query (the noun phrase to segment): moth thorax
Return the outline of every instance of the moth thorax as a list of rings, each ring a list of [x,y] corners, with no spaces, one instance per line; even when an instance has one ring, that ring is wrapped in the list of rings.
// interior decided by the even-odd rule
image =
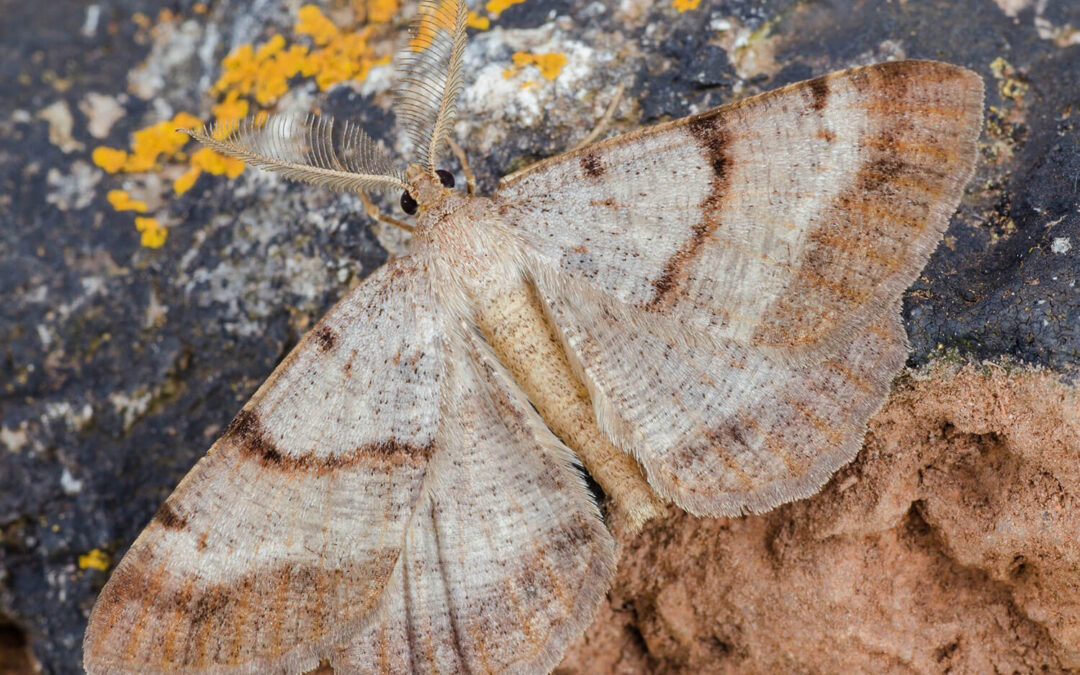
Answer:
[[[505,225],[491,212],[495,210],[488,199],[463,197],[466,202],[428,227],[418,226],[416,235],[432,257],[432,270],[472,302],[483,301],[502,292],[505,285],[521,278],[520,249],[516,239]]]

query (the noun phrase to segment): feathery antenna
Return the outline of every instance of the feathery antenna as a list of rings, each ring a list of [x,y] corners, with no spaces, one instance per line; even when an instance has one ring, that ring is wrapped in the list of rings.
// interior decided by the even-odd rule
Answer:
[[[205,145],[222,154],[240,159],[253,166],[275,172],[290,180],[306,182],[327,187],[333,190],[359,192],[382,189],[409,189],[404,176],[370,136],[357,126],[346,122],[337,126],[331,117],[312,114],[302,115],[267,115],[263,113],[248,118],[209,125],[197,130],[181,130]]]
[[[433,173],[439,152],[450,132],[457,112],[457,100],[463,85],[462,58],[466,42],[466,26],[467,10],[463,0],[422,0],[418,8],[418,16],[411,28],[411,38],[407,46],[398,56],[395,112],[403,128],[413,143],[418,154],[416,161]]]

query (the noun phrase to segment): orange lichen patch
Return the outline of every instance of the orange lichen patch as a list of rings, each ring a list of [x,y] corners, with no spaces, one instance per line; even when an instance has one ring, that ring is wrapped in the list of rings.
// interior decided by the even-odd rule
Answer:
[[[299,74],[305,74],[308,49],[302,45],[291,45],[288,50],[273,53],[273,58],[267,58],[261,62],[257,72],[256,84],[254,90],[254,96],[259,105],[268,105],[287,92],[289,79]]]
[[[490,27],[490,22],[489,18],[481,15],[474,11],[470,10],[467,16],[466,22],[469,27],[481,30],[488,30]]]
[[[410,42],[409,50],[415,52],[421,52],[429,47],[439,32],[452,33],[454,29],[455,13],[454,3],[450,0],[443,0],[439,6],[420,15],[416,27],[416,32]]]
[[[693,10],[699,6],[701,0],[673,0],[672,5],[677,11],[682,12]]]
[[[209,148],[203,148],[192,154],[191,161],[192,167],[214,175],[225,175],[230,178],[234,178],[240,175],[245,167],[244,162],[238,159],[224,156]]]
[[[1004,98],[1018,100],[1022,98],[1027,92],[1029,88],[1028,84],[1021,79],[1017,77],[1017,71],[1007,60],[1002,57],[998,57],[991,62],[990,67],[995,78],[999,81],[998,86],[999,92]]]
[[[442,0],[438,7],[424,15],[421,19],[422,23],[448,32],[452,32],[455,26],[456,8],[457,6],[454,0]]]
[[[262,63],[274,57],[284,49],[286,45],[284,37],[279,34],[275,34],[271,39],[264,43],[255,51],[254,56],[255,61]]]
[[[97,147],[92,153],[92,161],[98,166],[108,173],[116,173],[122,170],[127,160],[128,155],[126,151],[107,147]]]
[[[134,211],[142,213],[147,211],[147,205],[145,202],[132,199],[128,192],[121,190],[111,190],[107,193],[106,198],[116,211]]]
[[[235,48],[222,60],[223,72],[210,91],[215,94],[220,94],[231,90],[241,94],[247,94],[254,88],[258,65],[254,60],[254,48],[250,43]]]
[[[290,80],[300,77],[313,78],[321,90],[348,79],[364,80],[373,66],[389,63],[390,55],[378,56],[369,42],[376,30],[371,25],[389,22],[397,12],[401,0],[350,0],[357,20],[366,18],[368,25],[355,29],[337,27],[315,4],[304,5],[298,12],[295,33],[311,43],[294,42],[281,35],[273,35],[263,43],[240,45],[222,60],[222,72],[210,91],[217,100],[211,112],[219,125],[217,135],[227,134],[231,129],[229,122],[256,115],[289,91]],[[202,127],[202,121],[190,114],[180,113],[173,118],[135,132],[130,149],[99,147],[93,151],[93,163],[110,173],[158,170],[164,162],[187,161],[187,168],[172,182],[173,194],[182,195],[192,188],[203,173],[235,178],[244,171],[244,163],[203,147],[187,157],[182,150],[190,137],[175,130]],[[143,246],[156,249],[164,244],[169,230],[153,218],[144,217],[135,219]],[[147,211],[147,204],[133,201],[120,190],[109,199],[118,210]],[[151,21],[143,14],[132,18],[139,26],[148,27]],[[433,15],[435,22],[444,13],[441,9]]]
[[[101,571],[106,571],[109,566],[110,560],[109,556],[100,550],[96,548],[78,557],[78,565],[80,569],[92,568]]]
[[[190,189],[204,171],[212,175],[224,175],[231,179],[241,175],[246,165],[240,160],[222,155],[209,148],[202,148],[192,155],[190,161],[190,169],[173,181],[173,189],[176,195],[182,195]]]
[[[526,0],[489,0],[485,6],[486,11],[497,16],[497,15],[514,5],[524,2]]]
[[[514,66],[503,71],[504,78],[511,79],[522,69],[528,66],[536,66],[544,78],[550,81],[556,79],[568,61],[564,54],[557,52],[542,54],[536,54],[525,52],[517,52],[512,56]]]
[[[301,7],[297,15],[297,22],[294,29],[297,34],[310,36],[316,45],[323,46],[329,43],[339,35],[340,31],[335,24],[326,17],[318,6],[309,4]]]
[[[182,112],[175,115],[173,119],[164,121],[139,130],[134,133],[130,151],[106,147],[98,147],[91,153],[94,163],[109,173],[125,172],[130,173],[147,171],[159,168],[160,161],[174,159],[188,140],[187,136],[176,131],[177,128],[189,128],[201,126],[200,120],[192,115]]]
[[[135,132],[130,153],[123,168],[126,173],[152,170],[158,168],[160,161],[174,158],[188,141],[188,136],[177,131],[178,128],[191,128],[200,126],[200,120],[192,115],[182,112],[175,115],[173,119],[160,122]]]
[[[350,79],[364,80],[373,66],[389,63],[391,56],[376,57],[367,41],[371,34],[371,28],[365,27],[359,31],[343,34],[322,49],[312,53],[305,63],[304,75],[313,75],[320,89],[325,89],[334,84]]]
[[[203,173],[201,169],[192,167],[179,177],[173,181],[173,189],[175,194],[179,196],[185,193],[193,187],[198,178]]]
[[[136,217],[135,222],[136,229],[141,233],[140,242],[142,246],[149,248],[160,248],[166,241],[168,234],[168,229],[162,226],[156,218],[148,217]]]
[[[234,91],[230,91],[225,100],[220,102],[212,107],[212,113],[218,122],[241,119],[247,116],[249,111],[250,105],[246,99],[240,99],[238,93]]]
[[[243,45],[233,50],[223,61],[223,71],[212,90],[213,95],[224,97],[222,104],[228,106],[227,114],[214,111],[218,119],[233,119],[244,116],[235,113],[246,103],[245,97],[252,97],[261,106],[269,106],[289,90],[289,80],[297,76],[314,77],[320,89],[351,79],[364,80],[373,66],[389,62],[389,56],[377,57],[369,43],[372,31],[369,25],[354,31],[344,31],[334,25],[316,5],[304,5],[299,11],[295,31],[298,35],[310,37],[315,49],[301,44],[288,45],[282,35],[276,35],[260,46]],[[389,20],[397,6],[397,0],[370,0],[362,10],[372,19]]]
[[[158,161],[162,155],[170,155],[178,151],[186,141],[188,137],[175,133],[175,127],[166,121],[137,131],[134,135],[133,148],[122,170],[129,173],[149,171],[160,167]]]
[[[288,79],[306,72],[308,49],[305,45],[294,44],[286,48],[285,38],[277,34],[256,49],[251,45],[243,45],[233,50],[223,61],[224,71],[212,89],[212,93],[225,96],[225,102],[233,101],[233,105],[241,105],[240,96],[253,96],[260,105],[268,105],[288,91]]]
[[[390,22],[397,13],[399,8],[399,4],[398,0],[367,0],[365,10],[366,19],[370,23],[385,23]]]

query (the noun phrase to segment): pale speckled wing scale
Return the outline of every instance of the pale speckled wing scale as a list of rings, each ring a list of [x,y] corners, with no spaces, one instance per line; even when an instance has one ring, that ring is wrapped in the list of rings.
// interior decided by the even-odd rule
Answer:
[[[96,603],[84,642],[85,666],[90,673],[220,672],[224,673],[302,672],[318,665],[337,642],[350,636],[372,615],[396,562],[437,441],[435,434],[442,411],[440,391],[446,366],[437,318],[426,276],[405,258],[386,265],[334,307],[279,366],[209,452],[183,480],[121,561]]]
[[[908,347],[896,311],[901,294],[919,273],[939,241],[973,169],[982,116],[983,82],[964,68],[935,62],[905,61],[858,68],[789,86],[696,116],[636,132],[534,165],[505,179],[497,197],[502,218],[519,233],[532,255],[531,274],[593,399],[600,424],[616,442],[639,458],[657,492],[698,515],[761,511],[813,492],[856,451],[868,418],[880,405]],[[664,414],[672,403],[685,415]]]
[[[867,420],[886,398],[891,380],[904,363],[908,348],[897,308],[861,330],[840,353],[815,364],[796,366],[732,341],[716,348],[689,340],[678,331],[632,309],[621,308],[587,287],[562,283],[545,298],[553,323],[563,328],[564,340],[589,386],[602,428],[622,447],[634,453],[656,492],[694,514],[733,515],[748,511],[763,512],[794,499],[814,494],[836,469],[851,460],[861,444]],[[605,319],[596,321],[598,307]]]
[[[449,349],[447,390],[461,403],[441,424],[438,445],[449,449],[432,460],[433,480],[413,520],[381,617],[341,649],[333,664],[340,672],[390,673],[545,673],[555,666],[569,644],[587,626],[610,583],[615,563],[613,542],[580,475],[573,469],[571,452],[552,435],[481,339],[469,333]]]
[[[639,131],[534,165],[504,179],[499,195],[507,222],[518,227],[542,259],[571,277],[582,279],[631,306],[749,344],[787,351],[814,351],[830,341],[837,347],[856,325],[889,306],[914,279],[937,244],[972,170],[982,108],[982,80],[966,69],[935,62],[904,61],[849,70],[783,88],[690,118]]]
[[[591,620],[615,572],[614,543],[568,449],[550,432],[481,337],[438,311],[424,265],[407,256],[386,265],[337,305],[278,368],[205,457],[176,489],[118,566],[94,608],[83,647],[89,673],[301,673],[327,660],[341,673],[548,672]]]

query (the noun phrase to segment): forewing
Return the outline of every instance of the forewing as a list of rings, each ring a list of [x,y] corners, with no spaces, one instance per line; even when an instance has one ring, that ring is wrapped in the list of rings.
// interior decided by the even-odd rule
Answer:
[[[405,257],[383,267],[339,303],[307,335],[252,398],[205,457],[187,475],[123,558],[97,600],[84,641],[85,666],[90,673],[215,672],[225,673],[300,672],[311,668],[338,642],[354,633],[374,607],[395,565],[436,441],[444,360],[439,325],[425,276]]]
[[[519,230],[538,258],[536,264],[584,282],[626,304],[720,337],[771,350],[790,360],[804,361],[834,353],[896,302],[934,250],[972,172],[982,113],[983,86],[980,77],[962,68],[936,62],[904,61],[852,69],[790,86],[699,115],[630,134],[539,163],[504,179],[498,198],[505,221]]]
[[[777,505],[816,493],[835,471],[854,457],[864,436],[867,421],[885,400],[892,379],[905,362],[908,346],[896,305],[848,339],[836,355],[811,365],[797,365],[732,340],[719,345],[691,327],[673,326],[646,311],[621,305],[584,284],[541,278],[538,283],[545,304],[593,400],[601,428],[622,448],[638,458],[653,489],[695,515],[727,516],[766,511]]]
[[[557,664],[568,645],[589,624],[608,586],[614,569],[614,545],[581,478],[571,464],[571,453],[549,432],[480,339],[468,334],[458,343],[450,367],[446,398],[455,402],[444,418],[431,468],[433,478],[416,513],[380,618],[344,647],[333,665],[341,672],[414,673],[546,673]]]

